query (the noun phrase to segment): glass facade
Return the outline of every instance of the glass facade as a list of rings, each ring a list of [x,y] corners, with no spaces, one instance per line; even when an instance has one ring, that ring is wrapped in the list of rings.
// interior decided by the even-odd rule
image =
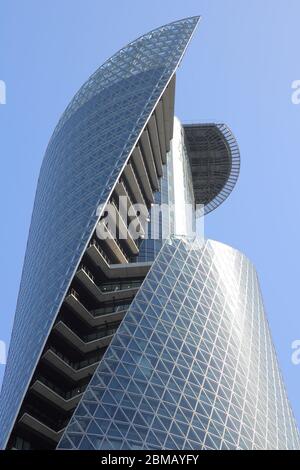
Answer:
[[[197,204],[204,205],[204,214],[218,206],[231,192],[239,173],[239,149],[231,132],[226,125],[182,125],[174,114],[175,72],[199,19],[194,16],[159,28],[129,44],[101,66],[79,90],[61,118],[50,141],[41,168],[32,217],[11,342],[0,402],[0,447],[35,449],[295,449],[300,447],[299,435],[287,398],[267,323],[255,270],[245,256],[228,246],[194,237]],[[95,228],[110,203],[115,204],[120,194],[130,205],[144,201],[147,212],[154,204],[163,205],[166,210],[159,214],[154,237],[133,239],[130,234],[125,240],[119,235],[132,221],[130,214],[119,217],[117,237],[107,240],[100,239]]]
[[[0,403],[0,449],[5,445],[25,392],[46,340],[80,259],[98,220],[97,207],[104,204],[144,126],[177,67],[200,17],[192,17],[169,24],[151,32],[129,44],[101,66],[80,89],[64,113],[50,141],[41,167],[29,234],[15,318]]]
[[[163,175],[160,181],[160,191],[156,192],[154,198],[154,206],[151,210],[150,220],[147,228],[148,230],[146,239],[140,243],[140,248],[139,255],[135,260],[140,262],[149,261],[153,261],[158,254],[164,241],[171,236],[183,236],[192,237],[196,229],[196,222],[195,201],[190,163],[185,143],[184,129],[179,119],[174,116],[174,123],[173,136],[167,157],[167,161],[163,168]]]
[[[263,306],[256,273],[251,263],[240,252],[220,243],[208,241],[204,244],[174,238],[165,243],[98,367],[58,446],[62,449],[294,449],[299,448],[299,435],[286,395]]]

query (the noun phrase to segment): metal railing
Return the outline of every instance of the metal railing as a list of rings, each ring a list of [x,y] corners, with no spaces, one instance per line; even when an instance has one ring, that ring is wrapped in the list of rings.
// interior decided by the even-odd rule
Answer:
[[[131,289],[133,288],[140,287],[140,286],[142,282],[141,280],[137,280],[135,281],[121,281],[110,283],[101,284],[101,291],[104,292],[114,292]]]
[[[55,417],[53,417],[49,414],[42,411],[33,405],[27,404],[24,406],[23,413],[27,413],[31,416],[47,426],[48,427],[56,432],[60,431],[65,427],[69,420],[69,418],[65,419],[58,417],[56,413]]]
[[[98,308],[90,311],[91,314],[95,317],[97,317],[120,312],[124,311],[124,314],[131,304],[129,303],[127,304],[120,305],[116,306],[112,306],[108,307],[107,306]]]
[[[78,361],[73,361],[71,360],[55,347],[51,344],[48,349],[55,353],[55,354],[73,369],[76,370],[80,370],[90,365],[93,365],[98,363],[101,358],[103,354],[103,352],[102,351],[90,357],[86,357],[84,360]]]
[[[85,265],[81,264],[79,268],[79,270],[80,270],[84,271],[87,275],[102,293],[116,292],[119,291],[132,289],[140,286],[142,282],[142,280],[129,281],[121,281],[106,283],[101,283],[99,284],[95,282],[95,278]]]
[[[99,252],[105,260],[109,266],[111,263],[111,261],[107,255],[98,242],[94,239],[92,239],[89,245],[90,246],[94,246]]]
[[[107,222],[102,221],[98,222],[101,223],[106,227],[106,228],[110,236],[110,237],[107,238],[110,239],[114,240],[120,250],[124,256],[127,262],[129,261],[129,257],[126,252],[123,248],[118,239],[118,238],[113,236],[110,231]],[[105,242],[105,239],[104,240]]]
[[[94,278],[95,279],[93,275],[88,269],[85,265],[81,264],[79,267],[79,271],[80,270],[84,271],[87,275],[92,281],[94,284],[95,282]]]
[[[136,244],[135,234],[134,234],[132,229],[128,223],[127,220],[125,221],[122,215],[117,206],[116,202],[112,199],[112,201],[111,202],[116,211],[116,213],[117,215],[126,227],[126,234],[128,233],[135,244]],[[140,222],[139,223],[140,225]]]
[[[143,203],[145,206],[146,208],[146,204],[145,199],[144,197],[142,188],[140,184],[135,170],[132,164],[130,164],[131,166],[132,172],[136,181],[138,187],[140,191],[142,197]]]
[[[84,342],[89,342],[108,337],[114,334],[118,328],[120,321],[107,323],[98,327],[93,327],[93,332],[84,334],[76,329],[74,327],[67,316],[65,314],[62,318],[62,322],[74,333]]]
[[[67,391],[66,391],[62,388],[58,386],[48,379],[42,376],[38,376],[37,378],[36,376],[36,381],[39,381],[45,385],[50,389],[63,398],[67,400],[79,395],[79,394],[83,393],[86,387],[86,385],[77,386],[77,387],[71,390]]]

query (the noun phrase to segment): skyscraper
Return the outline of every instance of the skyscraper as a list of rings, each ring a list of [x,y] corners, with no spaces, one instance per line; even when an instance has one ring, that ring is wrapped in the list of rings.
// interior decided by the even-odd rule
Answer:
[[[200,18],[192,17],[163,26],[129,44],[101,66],[79,90],[62,116],[49,143],[41,168],[34,206],[7,365],[0,401],[1,447],[11,449],[194,449],[299,448],[299,434],[288,403],[265,316],[256,275],[251,263],[239,252],[216,242],[202,240],[192,236],[199,203],[205,214],[216,208],[231,193],[239,173],[239,150],[231,130],[224,124],[182,124],[174,117],[175,73]],[[168,208],[159,214],[154,224],[156,204]]]

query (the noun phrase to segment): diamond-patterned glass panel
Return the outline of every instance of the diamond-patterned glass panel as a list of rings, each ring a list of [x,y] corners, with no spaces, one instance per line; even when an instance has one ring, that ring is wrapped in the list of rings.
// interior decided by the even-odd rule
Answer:
[[[105,202],[142,129],[178,64],[199,18],[195,17],[175,22],[158,29],[129,44],[101,66],[78,92],[63,115],[49,143],[40,173],[32,217],[11,343],[0,403],[0,448],[4,445],[33,371],[69,283],[97,221],[96,209],[99,204]]]
[[[300,446],[298,431],[288,402],[265,315],[256,273],[251,263],[239,252],[225,245],[210,241],[204,243],[174,239],[165,242],[161,250],[98,367],[59,444],[59,449],[294,449]]]

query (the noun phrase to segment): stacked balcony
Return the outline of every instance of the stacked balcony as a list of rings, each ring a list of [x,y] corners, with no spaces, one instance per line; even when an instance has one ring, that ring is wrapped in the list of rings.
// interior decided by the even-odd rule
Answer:
[[[116,217],[116,234],[110,232],[111,217],[107,205],[103,210],[99,223],[108,234],[106,238],[99,238],[99,232],[95,230],[82,257],[46,343],[25,396],[9,441],[8,448],[15,449],[54,449],[62,436],[63,432],[104,354],[150,268],[151,263],[134,262],[134,258],[139,254],[139,243],[144,237],[149,214],[155,191],[159,190],[163,167],[166,162],[166,152],[169,148],[172,135],[174,108],[174,89],[175,79],[172,79],[159,103],[147,123],[123,171],[111,192],[108,202],[114,210]],[[136,235],[132,228],[132,221],[139,229]]]

